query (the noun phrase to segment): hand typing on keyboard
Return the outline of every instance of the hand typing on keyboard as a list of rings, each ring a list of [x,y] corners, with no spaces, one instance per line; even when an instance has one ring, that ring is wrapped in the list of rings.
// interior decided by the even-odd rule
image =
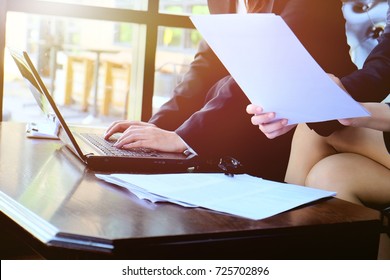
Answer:
[[[152,124],[146,122],[132,121],[127,121],[117,121],[111,124],[106,131],[104,138],[107,140],[116,133],[122,133],[114,145],[116,147],[122,149],[130,149],[143,147],[165,152],[175,152],[179,153],[184,152],[187,148],[184,142],[175,132],[161,129]]]

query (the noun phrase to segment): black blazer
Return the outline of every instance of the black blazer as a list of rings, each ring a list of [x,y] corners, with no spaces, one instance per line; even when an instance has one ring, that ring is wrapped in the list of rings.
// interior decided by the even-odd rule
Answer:
[[[362,68],[344,77],[340,76],[342,83],[349,93],[356,101],[363,102],[380,102],[387,97],[390,92],[390,8],[387,13],[387,24],[384,32],[379,40],[379,44],[373,49],[367,58]],[[310,127],[320,134],[325,136],[330,134],[343,126],[337,121],[309,124]],[[388,0],[389,4],[390,6],[390,0]]]
[[[174,131],[201,156],[215,158],[226,155],[235,157],[243,163],[248,173],[274,180],[283,181],[289,155],[292,136],[292,132],[272,140],[267,139],[259,129],[251,124],[249,115],[245,112],[245,108],[250,102],[206,43],[202,40],[197,54],[182,82],[175,88],[173,97],[149,120],[161,128]],[[343,77],[357,69],[351,61],[345,33],[345,21],[342,13],[341,0],[276,0],[274,6],[273,13],[281,15],[306,48],[325,71]],[[232,12],[236,1],[216,0],[208,0],[211,13]]]
[[[381,37],[378,44],[372,51],[367,58],[362,68],[355,72],[342,78],[342,82],[348,91],[357,101],[362,102],[382,101],[390,92],[390,13],[390,8],[387,14],[387,25],[384,32]]]

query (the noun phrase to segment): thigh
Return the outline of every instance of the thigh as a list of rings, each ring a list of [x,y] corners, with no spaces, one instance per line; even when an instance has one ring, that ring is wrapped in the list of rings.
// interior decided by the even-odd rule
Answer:
[[[360,155],[352,153],[340,153],[328,157],[320,161],[311,169],[305,182],[307,186],[336,191],[339,198],[355,203],[363,204],[367,206],[380,208],[390,204],[390,170],[377,162]]]
[[[339,153],[353,153],[364,156],[381,164],[390,170],[390,155],[386,147],[383,135],[383,132],[376,130],[366,128],[346,127],[335,132],[327,138],[328,143]]]
[[[336,153],[332,146],[329,145],[327,138],[319,135],[305,124],[299,124],[297,127],[293,137],[290,156],[285,179],[286,182],[294,184],[304,185],[307,175],[314,165],[321,160],[326,157]]]

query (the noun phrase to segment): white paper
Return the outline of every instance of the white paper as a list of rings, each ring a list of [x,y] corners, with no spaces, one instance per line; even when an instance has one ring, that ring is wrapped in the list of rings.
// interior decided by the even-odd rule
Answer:
[[[302,205],[319,199],[336,195],[332,192],[300,186],[270,181],[244,174],[230,177],[220,173],[182,173],[180,174],[161,174],[151,175],[129,174],[113,174],[109,175],[97,174],[98,178],[125,188],[129,190],[142,199],[146,199],[155,202],[161,201],[174,203],[186,207],[201,207],[213,210],[256,220],[266,218]]]
[[[276,118],[287,118],[290,124],[309,122],[316,122],[353,117],[368,116],[368,112],[333,82],[307,51],[280,16],[272,14],[225,14],[223,15],[206,15],[192,16],[191,19],[196,27],[252,103],[263,107],[266,112],[276,112]]]

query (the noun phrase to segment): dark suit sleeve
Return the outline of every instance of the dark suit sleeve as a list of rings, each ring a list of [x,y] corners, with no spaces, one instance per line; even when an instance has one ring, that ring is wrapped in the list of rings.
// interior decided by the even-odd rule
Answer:
[[[192,114],[175,132],[200,155],[208,157],[231,156],[241,161],[249,169],[249,173],[262,177],[279,180],[283,179],[288,160],[292,132],[271,140],[266,138],[264,134],[255,126],[251,124],[250,115],[246,113],[245,108],[250,102],[242,91],[232,78],[228,76],[219,81],[208,93],[205,105],[198,111]],[[341,1],[337,0],[288,0],[278,0],[275,4],[275,9],[282,17],[320,65],[329,72],[337,72],[343,76],[357,69],[350,59],[345,33],[345,22],[341,9]],[[288,46],[285,47],[288,52]]]
[[[344,86],[354,99],[360,102],[375,102],[373,101],[381,102],[390,92],[390,28],[387,28],[379,43],[372,51],[367,58],[362,68],[349,75],[345,76],[341,80]]]
[[[281,15],[284,20],[288,25],[306,49],[325,72],[334,74],[340,78],[351,73],[357,69],[353,63],[349,54],[350,48],[347,41],[345,26],[346,22],[342,10],[342,2],[338,0],[276,0],[274,6],[274,12]],[[288,52],[288,45],[286,49]]]
[[[309,52],[324,70],[330,73],[337,73],[341,76],[346,75],[356,70],[356,66],[351,61],[345,33],[345,20],[342,13],[342,3],[338,0],[297,0],[293,1],[289,0],[278,0],[275,4],[275,13],[280,14],[285,21]],[[245,121],[250,124],[250,118],[245,111],[245,107],[251,102],[245,97],[238,97],[243,92],[227,97],[222,95],[229,92],[225,90],[220,92],[214,97],[208,100],[210,103],[194,114],[176,131],[185,141],[199,153],[208,153],[212,149],[217,150],[221,148],[220,139],[231,139],[230,131],[225,130],[221,130],[220,137],[217,137],[215,126],[218,125],[218,121],[230,120],[234,119],[234,127],[229,123],[230,129],[238,134],[244,134],[243,127],[247,128]],[[202,138],[196,134],[201,132],[205,135],[202,139],[207,142],[202,145],[197,144]],[[221,87],[214,87],[212,91],[218,91]],[[230,102],[229,97],[240,101]],[[223,104],[229,104],[230,108],[229,111]],[[285,46],[287,52],[289,46]],[[193,142],[192,139],[198,139]]]
[[[206,96],[211,87],[222,78],[229,74],[226,69],[205,41],[201,41],[197,52],[188,72],[184,76],[183,81],[174,89],[172,98],[161,107],[156,114],[153,115],[149,121],[154,124],[163,129],[170,130],[175,130],[194,113],[201,109],[204,105]],[[209,9],[211,14],[220,13],[229,13],[234,11],[235,7],[235,1],[227,0],[208,0]]]
[[[367,58],[362,68],[347,75],[341,78],[342,83],[350,95],[356,100],[360,102],[381,102],[390,92],[390,27],[389,23],[390,17],[390,8],[387,14],[387,25],[379,43],[371,52]],[[343,127],[338,121],[327,122],[310,124],[308,125],[320,135],[326,136]]]
[[[163,104],[157,113],[153,115],[149,122],[153,123],[163,129],[170,130],[174,130],[178,127],[195,112],[201,109],[204,104],[207,93],[214,84],[220,79],[228,74],[228,72],[204,40],[202,41],[194,60],[190,66],[190,70],[185,74],[182,82],[174,89],[173,96],[167,103]]]

